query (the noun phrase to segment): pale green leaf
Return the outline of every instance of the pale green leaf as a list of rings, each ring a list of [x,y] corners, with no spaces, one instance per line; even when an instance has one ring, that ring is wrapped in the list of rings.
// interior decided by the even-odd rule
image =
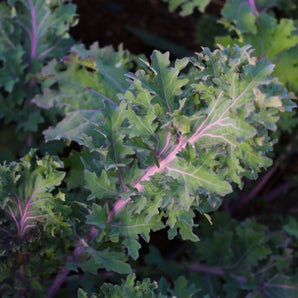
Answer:
[[[60,185],[66,173],[61,170],[63,165],[57,157],[47,155],[42,159],[36,158],[35,150],[31,150],[20,162],[13,162],[8,165],[4,165],[0,167],[0,192],[1,196],[0,205],[1,209],[11,216],[10,217],[13,223],[12,230],[7,232],[22,239],[30,229],[37,228],[38,223],[42,223],[45,229],[49,227],[52,234],[59,229],[64,229],[66,232],[69,228],[66,217],[70,212],[68,206],[63,204],[64,199],[64,195],[61,191],[56,194],[53,193],[56,187]]]
[[[96,274],[98,269],[104,268],[108,271],[113,271],[122,274],[126,274],[131,273],[131,269],[129,265],[122,260],[123,259],[125,255],[124,254],[120,252],[110,251],[110,249],[104,249],[97,251],[91,248],[86,249],[91,258],[81,264],[80,266],[83,270],[91,273]]]
[[[201,187],[211,192],[213,192],[223,196],[231,192],[232,189],[229,183],[225,181],[221,177],[210,171],[203,165],[197,167],[185,165],[178,162],[175,162],[168,168],[169,174],[175,178],[182,178],[184,182],[185,186],[185,194],[186,198],[190,193],[193,193],[195,189]]]
[[[147,89],[150,93],[154,95],[154,99],[162,109],[162,113],[165,115],[159,115],[164,118],[166,114],[170,115],[175,108],[175,100],[178,96],[182,94],[182,87],[189,81],[186,79],[182,79],[178,77],[181,71],[185,68],[188,63],[188,58],[180,59],[182,60],[177,59],[174,67],[170,67],[169,52],[163,54],[160,52],[155,50],[151,56],[152,63],[147,65],[148,67],[154,75],[153,81],[143,71],[139,71],[134,75],[129,73],[128,77],[134,80],[139,80],[143,88]]]
[[[204,12],[206,7],[211,1],[212,0],[162,0],[165,2],[169,3],[169,9],[171,12],[175,10],[179,7],[181,7],[180,15],[185,16],[192,14],[195,8],[197,8],[202,12]]]
[[[256,35],[257,29],[255,22],[256,24],[256,16],[254,13],[254,8],[247,2],[249,1],[239,0],[228,0],[224,6],[221,13],[227,20],[231,22],[235,22],[237,27],[238,28],[243,32],[249,32]]]
[[[278,54],[295,46],[298,42],[297,28],[295,28],[294,21],[290,19],[281,19],[279,23],[277,22],[276,18],[266,14],[260,16],[258,24],[258,31],[256,35],[252,35],[246,34],[243,35],[243,43],[247,44],[251,44],[256,50],[255,55],[266,56],[274,62]]]
[[[104,169],[101,173],[100,177],[99,177],[94,173],[88,172],[90,171],[85,170],[84,172],[84,176],[86,183],[86,188],[88,188],[91,192],[91,193],[88,198],[88,200],[94,199],[95,198],[102,199],[102,198],[106,199],[113,198],[117,197],[118,193],[116,188],[115,187],[115,183],[114,179],[109,178],[107,173]]]
[[[129,255],[135,260],[139,255],[138,251],[141,246],[138,240],[139,234],[147,243],[150,239],[149,234],[152,229],[154,231],[162,229],[164,225],[161,220],[162,215],[153,216],[150,221],[146,223],[145,216],[141,215],[135,215],[131,216],[119,218],[119,222],[115,223],[110,223],[111,229],[110,236],[120,236],[124,237],[123,243],[128,250]]]
[[[279,54],[275,60],[276,65],[274,73],[278,76],[281,81],[286,84],[286,86],[289,90],[294,91],[297,95],[298,93],[298,47],[296,44],[296,46],[291,48],[291,49],[284,51]]]
[[[298,291],[298,276],[288,276],[281,274],[277,274],[270,279],[265,283],[264,290],[265,297],[271,298],[275,298],[286,297],[293,298],[297,297]]]

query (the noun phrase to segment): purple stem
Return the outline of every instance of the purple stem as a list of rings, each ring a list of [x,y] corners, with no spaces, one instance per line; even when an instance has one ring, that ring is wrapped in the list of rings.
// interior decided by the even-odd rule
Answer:
[[[119,88],[120,91],[124,93],[126,90],[118,81],[108,74],[102,69],[100,69],[101,74],[105,76],[107,78],[113,83],[114,83],[115,86]]]
[[[274,275],[268,282],[267,282],[263,285],[263,289],[264,287],[275,288],[279,288],[291,290],[297,290],[298,288],[298,287],[294,285],[292,286],[293,285],[279,284],[273,284],[272,282],[277,278],[279,274]]]
[[[24,222],[26,222],[28,220],[33,220],[38,218],[43,217],[46,215],[44,214],[40,214],[42,215],[31,216],[27,216]]]
[[[265,287],[274,288],[279,288],[289,290],[293,290],[297,291],[298,287],[293,285],[277,284],[271,284],[267,283],[263,286]]]
[[[123,192],[126,192],[127,191],[127,187],[126,186],[121,172],[118,166],[118,160],[116,150],[116,145],[114,139],[114,135],[112,131],[112,143],[114,154],[114,162],[118,176],[120,181],[121,187]]]
[[[1,30],[1,34],[6,42],[7,42],[12,49],[13,50],[15,50],[16,47],[15,46],[8,36],[6,34],[4,30],[2,29],[0,29]]]
[[[167,132],[166,141],[166,143],[164,147],[160,152],[161,153],[158,153],[157,157],[159,158],[167,149],[170,144],[171,134],[170,132]]]
[[[253,80],[242,92],[238,97],[233,96],[231,105],[225,109],[221,116],[216,121],[215,119],[217,115],[215,114],[216,107],[224,93],[223,91],[219,92],[217,99],[206,119],[201,124],[190,138],[186,139],[182,136],[180,136],[178,142],[171,152],[170,152],[164,157],[159,159],[159,166],[154,164],[147,168],[147,169],[132,186],[134,188],[140,193],[144,188],[141,182],[150,180],[151,176],[157,173],[160,173],[164,170],[169,167],[172,162],[177,158],[177,155],[188,143],[193,146],[199,139],[205,135],[208,130],[217,125],[229,126],[222,122],[230,118],[225,116],[251,86]],[[54,283],[47,293],[46,298],[50,298],[53,297],[67,277],[69,270],[64,266],[60,271],[59,278],[58,275]],[[114,215],[116,214],[131,201],[131,197],[124,201],[120,197],[114,204],[108,215],[108,222],[110,223]],[[85,250],[80,240],[71,257],[73,259],[75,259]],[[97,235],[98,231],[95,227],[91,227],[88,234],[84,237],[85,243]],[[172,135],[168,134],[165,147],[167,148]],[[245,277],[241,277],[236,276],[234,277],[242,281],[246,281]],[[223,274],[223,271],[218,271],[218,274]],[[212,117],[207,125],[207,122],[212,115]]]
[[[31,55],[30,53],[31,60],[36,57],[36,52],[38,39],[38,35],[36,23],[36,14],[34,6],[31,0],[28,0],[30,9],[31,16],[32,22],[32,31],[31,48]]]
[[[195,263],[190,265],[189,268],[190,271],[198,272],[202,272],[207,274],[220,275],[222,276],[226,274],[230,275],[230,276],[239,281],[243,283],[247,282],[247,278],[246,277],[233,274],[231,274],[220,267],[216,266],[211,266],[199,263]],[[179,265],[178,267],[180,267]]]
[[[162,76],[161,79],[163,87],[164,97],[168,111],[170,115],[170,119],[172,119],[171,112],[172,114],[171,109],[168,98],[165,85]]]
[[[267,193],[263,196],[263,200],[267,202],[270,202],[274,200],[286,191],[290,189],[292,185],[291,182],[288,181],[278,186],[269,192]]]
[[[258,12],[257,8],[255,4],[255,1],[253,0],[248,0],[249,5],[253,8],[253,14],[257,13]]]
[[[151,165],[144,173],[132,186],[139,192],[140,192],[144,189],[144,185],[140,182],[151,180],[150,179],[151,176],[157,173],[160,173],[168,167],[175,159],[177,154],[180,150],[186,146],[187,142],[183,137],[180,137],[178,144],[176,146],[166,157],[159,160],[159,167],[155,164]],[[125,206],[131,201],[131,198],[126,199],[128,200],[123,201],[121,197],[114,203],[114,204],[109,214],[108,218],[108,222],[111,222],[112,218],[116,214]]]
[[[170,166],[171,163],[175,160],[177,155],[181,150],[185,148],[187,143],[193,146],[200,138],[204,136],[208,130],[217,125],[222,125],[222,121],[227,120],[226,114],[237,102],[244,92],[248,87],[236,98],[233,98],[233,102],[223,113],[216,121],[214,120],[216,107],[220,100],[223,95],[223,91],[220,92],[216,101],[210,112],[205,120],[200,125],[195,132],[188,140],[181,136],[180,137],[178,143],[171,152],[163,158],[159,159],[159,167],[155,164],[151,165],[132,186],[133,188],[137,189],[138,192],[142,192],[144,188],[143,181],[147,181],[155,174],[160,173]],[[111,222],[112,218],[124,207],[131,201],[131,197],[123,201],[121,196],[114,204],[108,216],[108,222]],[[208,125],[207,122],[212,115],[211,121]],[[169,135],[167,135],[167,139],[171,139]]]
[[[270,179],[276,172],[282,164],[284,166],[286,162],[289,157],[293,152],[294,151],[292,143],[289,143],[286,148],[286,152],[281,155],[274,163],[274,164],[266,173],[260,180],[258,184],[252,190],[252,191],[245,196],[241,198],[241,202],[246,204],[247,203],[255,197],[265,186]],[[285,184],[283,185],[285,188],[290,187],[290,185]],[[295,138],[295,142],[296,141],[298,140],[298,134]],[[267,197],[265,197],[265,200],[271,200]]]
[[[55,296],[56,293],[59,289],[65,280],[70,270],[66,267],[62,267],[60,271],[55,280],[53,284],[48,291],[45,297],[47,298],[51,298]],[[70,260],[69,258],[68,261]]]
[[[49,48],[45,50],[41,53],[39,54],[37,58],[40,59],[47,55],[47,54],[55,49],[59,43],[58,41],[56,44]]]
[[[120,170],[118,166],[118,160],[117,156],[115,140],[114,139],[114,134],[112,130],[112,143],[114,154],[114,162],[117,173],[120,181],[121,187],[123,192],[126,192],[127,190],[125,183]]]
[[[31,41],[32,39],[32,34],[29,28],[22,22],[18,20],[16,21],[22,28],[23,26],[23,28],[28,34]]]
[[[89,87],[86,87],[78,83],[72,82],[62,78],[58,76],[56,76],[57,80],[59,80],[63,82],[68,83],[68,84],[76,86],[95,94],[101,97],[102,99],[107,101],[111,103],[113,106],[118,107],[119,105],[110,98],[99,92]]]
[[[20,224],[20,228],[22,232],[22,236],[24,233],[24,227],[27,225],[25,224],[28,219],[30,219],[30,217],[28,217],[28,213],[30,206],[31,208],[32,203],[31,203],[38,188],[35,188],[32,193],[28,201],[26,202],[25,207],[21,214]],[[34,218],[32,217],[31,217],[32,219]]]
[[[80,240],[78,241],[76,249],[73,251],[72,255],[67,258],[67,261],[78,261],[79,257],[83,254],[84,250],[84,242],[87,243],[96,237],[98,233],[98,231],[95,227],[91,227],[91,228],[84,238],[84,241]],[[49,289],[46,295],[46,298],[50,298],[54,297],[57,292],[66,279],[68,274],[70,271],[65,264],[60,270],[60,271],[51,287]]]
[[[49,199],[40,199],[35,201],[31,203],[30,202],[30,206],[32,206],[39,203],[43,201],[47,201]]]
[[[269,169],[269,171],[265,174],[257,185],[253,188],[251,192],[241,199],[242,203],[246,204],[259,194],[259,192],[261,192],[269,180],[275,173],[278,169],[280,165],[280,162],[277,160],[273,167]]]
[[[111,103],[113,106],[118,107],[118,104],[113,101],[113,100],[101,93],[93,89],[87,87],[83,87],[87,90],[98,95],[104,99],[105,100]]]
[[[0,227],[0,231],[1,230],[6,233],[10,236],[13,237],[13,234],[12,234],[7,230],[3,228]]]
[[[43,17],[39,24],[38,23],[37,31],[40,32],[40,30],[48,16],[50,15],[50,11],[49,9]]]
[[[13,194],[17,200],[17,203],[16,204],[19,210],[20,215],[21,217],[23,212],[22,210],[22,206],[20,198],[16,192],[15,192],[11,186],[10,185],[10,190]]]
[[[17,219],[16,218],[16,217],[10,207],[8,207],[9,211],[9,213],[11,217],[15,223],[15,224],[19,233],[20,230],[20,225]]]
[[[38,187],[34,189],[29,199],[26,204],[24,211],[25,212],[27,213],[28,209],[31,207],[32,203],[32,201],[36,192],[39,188]]]
[[[20,237],[23,237],[25,234],[25,232],[27,229],[35,227],[35,225],[27,225],[23,226],[19,234]]]
[[[204,264],[198,263],[194,263],[196,264],[191,264],[189,267],[190,270],[193,271],[201,272],[218,275],[224,275],[225,273],[223,269],[219,267],[215,266],[209,266]]]

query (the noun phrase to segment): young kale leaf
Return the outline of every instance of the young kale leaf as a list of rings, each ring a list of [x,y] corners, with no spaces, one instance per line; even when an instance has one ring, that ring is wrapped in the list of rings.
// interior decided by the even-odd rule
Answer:
[[[42,225],[44,229],[49,229],[50,233],[54,233],[58,229],[66,230],[70,228],[61,214],[66,213],[63,215],[68,214],[67,207],[62,205],[63,193],[52,194],[55,187],[59,185],[66,174],[58,169],[63,167],[62,163],[55,157],[46,156],[42,159],[36,158],[34,149],[19,162],[13,162],[8,165],[3,164],[0,168],[1,211],[6,219],[0,230],[2,234],[12,237],[25,238],[26,234],[30,236],[30,230]]]

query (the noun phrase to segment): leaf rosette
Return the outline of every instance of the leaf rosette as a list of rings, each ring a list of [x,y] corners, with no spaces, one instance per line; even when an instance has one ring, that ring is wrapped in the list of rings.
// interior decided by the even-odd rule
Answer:
[[[128,72],[133,66],[127,59],[125,52],[108,56],[107,51],[93,46],[91,50],[74,50],[80,58],[80,67],[74,67],[70,64],[78,62],[68,60],[67,70],[59,74],[59,69],[53,68],[51,74],[46,67],[44,75],[60,86],[45,88],[45,95],[35,97],[34,101],[38,106],[59,107],[65,114],[64,119],[55,127],[50,128],[44,132],[46,139],[51,140],[64,138],[75,141],[98,153],[94,163],[98,166],[86,165],[84,172],[86,181],[85,186],[92,192],[88,199],[94,202],[94,212],[88,216],[88,222],[102,230],[110,237],[118,237],[128,249],[129,254],[136,259],[138,255],[138,234],[148,241],[150,229],[160,229],[168,225],[170,238],[174,238],[179,230],[183,239],[199,240],[192,230],[194,225],[193,220],[197,211],[203,214],[217,209],[221,203],[221,198],[231,192],[234,185],[242,186],[242,178],[255,179],[261,170],[270,166],[272,162],[267,156],[274,142],[268,135],[268,130],[275,130],[279,112],[289,111],[294,107],[291,97],[278,81],[271,76],[274,67],[266,57],[257,61],[251,55],[251,46],[220,48],[212,52],[207,47],[194,58],[177,59],[172,65],[168,53],[153,52],[150,62],[143,59],[136,72]],[[113,73],[108,61],[120,68],[117,74]],[[87,76],[91,78],[88,87],[83,85]],[[77,97],[79,88],[84,92],[84,98]],[[91,70],[83,64],[88,62],[95,67]],[[55,81],[61,74],[70,78]],[[77,96],[72,92],[75,85]],[[106,207],[100,208],[107,203],[110,211]]]
[[[64,199],[64,194],[54,189],[60,185],[66,173],[59,171],[63,166],[62,162],[56,157],[47,155],[42,160],[36,157],[35,150],[31,150],[20,162],[13,162],[8,165],[5,164],[0,166],[0,192],[1,196],[0,205],[0,210],[2,217],[0,231],[4,239],[7,237],[14,237],[24,239],[28,236],[29,238],[33,235],[30,231],[35,230],[41,227],[53,235],[57,232],[63,231],[68,232],[70,227],[64,217],[71,212],[67,206],[63,204]]]

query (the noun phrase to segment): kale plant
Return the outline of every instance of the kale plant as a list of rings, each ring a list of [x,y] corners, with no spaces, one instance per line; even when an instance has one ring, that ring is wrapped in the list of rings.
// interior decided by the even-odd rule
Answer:
[[[46,85],[48,79],[55,83],[55,88],[45,89],[44,95],[36,96],[33,101],[40,107],[56,107],[61,109],[65,115],[62,121],[44,132],[47,141],[65,138],[76,142],[89,149],[92,156],[91,163],[82,159],[85,182],[83,186],[91,192],[87,199],[92,205],[85,222],[93,229],[92,236],[82,249],[89,256],[85,261],[77,265],[85,271],[95,272],[102,267],[122,273],[130,271],[130,267],[114,262],[122,255],[114,253],[113,265],[100,260],[109,252],[101,249],[110,241],[127,249],[127,255],[136,260],[139,256],[139,236],[149,242],[150,232],[168,227],[168,239],[173,239],[179,233],[184,240],[198,241],[199,237],[193,231],[195,213],[206,215],[220,206],[222,197],[232,192],[233,186],[243,186],[242,178],[256,179],[260,169],[271,165],[271,161],[266,155],[272,148],[273,143],[268,134],[268,130],[275,130],[279,111],[290,111],[294,106],[291,97],[276,79],[272,78],[273,65],[265,58],[258,61],[250,55],[251,47],[221,48],[212,52],[206,47],[196,58],[176,60],[175,65],[170,65],[169,54],[154,51],[150,61],[143,61],[143,66],[134,73],[126,71],[132,66],[126,52],[114,52],[109,48],[100,49],[95,43],[89,51],[81,47],[73,47],[70,55],[64,59],[65,65],[62,72],[54,60],[43,71]],[[190,70],[182,72],[190,62]],[[108,66],[112,64],[119,67],[113,69]]]
[[[36,75],[44,64],[55,57],[62,58],[67,52],[73,42],[68,33],[69,28],[75,24],[75,13],[76,7],[69,1],[61,1],[53,0],[49,1],[33,0],[15,0],[0,3],[0,16],[1,20],[0,25],[0,120],[6,125],[2,129],[7,131],[16,130],[16,137],[22,141],[16,146],[26,146],[28,150],[32,146],[37,146],[39,127],[46,120],[52,122],[53,118],[50,114],[46,115],[30,101],[35,94],[41,91],[37,81]],[[15,154],[19,154],[19,147],[10,152],[3,148],[0,153],[5,155],[1,158],[2,162],[4,158],[13,159]],[[3,147],[7,146],[6,141],[2,139]]]
[[[231,31],[236,33],[236,38],[228,36],[217,38],[216,42],[226,45],[231,45],[235,43],[239,45],[251,44],[256,50],[255,55],[268,57],[276,66],[274,71],[274,75],[278,76],[281,81],[286,84],[287,88],[297,93],[298,89],[297,65],[298,49],[297,50],[298,42],[297,23],[292,18],[282,18],[279,20],[273,15],[270,9],[273,5],[272,1],[266,1],[262,4],[258,5],[257,0],[254,7],[250,7],[247,1],[238,0],[236,6],[234,1],[228,0],[222,11],[223,17],[221,21],[223,25]],[[242,10],[236,10],[239,5]]]
[[[3,93],[18,99],[14,94],[20,92],[20,103],[2,100],[2,116],[8,122],[17,122],[9,113],[15,108],[31,119],[33,111],[47,116],[43,148],[50,150],[51,142],[74,145],[59,157],[33,149],[17,162],[3,163],[0,168],[0,294],[4,297],[60,296],[97,297],[197,297],[210,296],[295,297],[298,293],[296,268],[297,254],[297,221],[292,217],[286,220],[281,217],[281,228],[272,230],[253,219],[239,222],[218,211],[229,195],[235,194],[250,180],[257,179],[261,171],[272,166],[272,153],[280,116],[294,110],[295,95],[287,90],[275,75],[274,66],[265,52],[260,55],[257,42],[254,48],[241,41],[212,50],[206,47],[194,56],[171,61],[169,52],[162,53],[154,49],[150,59],[135,56],[121,46],[116,51],[111,47],[100,47],[96,42],[88,48],[81,44],[72,45],[68,52],[62,42],[74,16],[74,6],[66,1],[24,1],[9,1],[0,7],[0,14],[7,16],[1,26],[12,30],[2,30],[5,68],[9,66],[8,60],[27,62],[18,76],[7,76],[1,81]],[[151,240],[152,233],[165,231],[167,239],[178,241],[167,260],[154,245],[149,245],[147,254],[142,251]],[[27,39],[22,40],[18,60],[9,55],[10,37],[22,32],[27,32]],[[172,1],[173,9],[183,3],[184,15],[198,5],[202,11],[210,1]],[[247,1],[249,17],[243,26],[251,24],[250,19],[271,17],[260,15],[254,1]],[[227,1],[225,16],[238,17],[227,10],[239,8],[240,1]],[[20,131],[26,132],[38,130],[26,126],[25,121],[19,120]],[[295,44],[296,39],[291,37],[284,46],[286,50]],[[21,82],[35,90],[18,87]],[[56,52],[54,40],[61,43]]]

